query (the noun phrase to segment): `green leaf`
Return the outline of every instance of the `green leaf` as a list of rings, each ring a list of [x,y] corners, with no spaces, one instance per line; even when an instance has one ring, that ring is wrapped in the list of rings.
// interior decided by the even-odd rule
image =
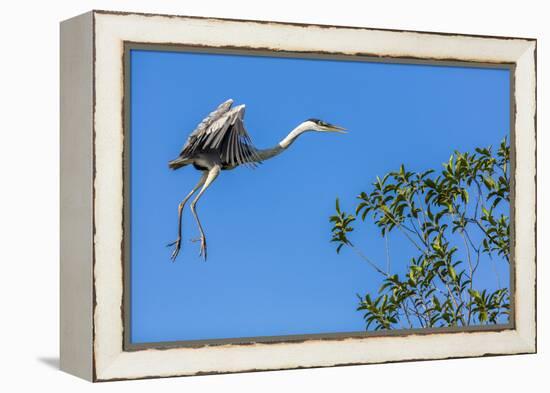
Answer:
[[[451,265],[448,267],[449,273],[453,281],[456,281],[457,279],[457,275],[455,270],[453,266]]]

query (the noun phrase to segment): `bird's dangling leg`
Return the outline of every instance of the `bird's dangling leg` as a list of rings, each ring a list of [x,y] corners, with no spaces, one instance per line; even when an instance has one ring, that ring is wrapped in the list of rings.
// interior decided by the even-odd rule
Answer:
[[[184,206],[193,194],[205,183],[208,173],[209,172],[204,172],[200,180],[187,196],[181,202],[178,207],[178,234],[177,239],[173,242],[168,244],[167,246],[170,247],[174,246],[174,249],[171,255],[171,260],[174,261],[178,255],[181,247],[182,218],[182,214]]]
[[[203,229],[195,209],[197,203],[200,198],[205,191],[210,185],[217,177],[220,171],[221,167],[216,165],[208,171],[206,179],[202,188],[195,198],[191,204],[191,210],[196,220],[199,229],[200,235],[201,248],[199,255],[203,257],[206,262],[207,256],[207,251],[206,240]]]

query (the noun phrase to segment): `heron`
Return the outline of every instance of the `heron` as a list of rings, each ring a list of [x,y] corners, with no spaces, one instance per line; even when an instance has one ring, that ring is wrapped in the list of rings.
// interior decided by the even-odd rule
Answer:
[[[313,118],[306,120],[290,131],[288,135],[272,148],[258,149],[254,146],[244,125],[245,105],[232,106],[234,101],[229,99],[220,105],[205,118],[189,136],[187,140],[176,159],[169,161],[169,168],[175,170],[190,165],[202,173],[200,180],[178,205],[178,226],[177,239],[166,246],[174,247],[170,260],[175,261],[181,249],[182,231],[182,215],[184,207],[190,198],[200,189],[190,205],[190,209],[195,219],[200,235],[200,239],[194,239],[201,242],[199,255],[206,261],[207,257],[207,247],[205,233],[196,210],[197,203],[204,193],[216,179],[221,171],[234,169],[239,166],[255,167],[264,161],[280,154],[290,147],[298,137],[307,131],[345,133],[345,128]]]

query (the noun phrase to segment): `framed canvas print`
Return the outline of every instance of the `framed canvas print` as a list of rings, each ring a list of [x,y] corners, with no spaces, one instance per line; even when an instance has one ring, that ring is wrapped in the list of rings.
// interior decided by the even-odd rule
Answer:
[[[529,39],[160,15],[93,11],[61,23],[61,369],[92,381],[114,380],[529,353],[536,352],[536,40]]]

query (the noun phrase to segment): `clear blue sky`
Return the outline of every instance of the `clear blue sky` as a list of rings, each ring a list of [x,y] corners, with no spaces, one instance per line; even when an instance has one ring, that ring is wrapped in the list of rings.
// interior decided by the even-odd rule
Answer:
[[[374,177],[398,168],[401,163],[414,170],[438,169],[454,150],[471,151],[477,146],[496,145],[509,131],[509,74],[508,70],[202,54],[132,50],[131,55],[131,157],[132,343],[148,342],[360,331],[365,329],[361,313],[356,311],[356,294],[379,289],[380,277],[348,250],[338,256],[330,239],[329,215],[333,214],[336,195],[349,210],[357,193],[369,190]],[[253,170],[245,167],[223,172],[197,205],[208,240],[208,262],[199,259],[199,244],[188,241],[199,236],[190,211],[186,208],[183,220],[183,248],[175,264],[170,261],[171,249],[165,246],[177,236],[177,205],[201,176],[192,166],[171,172],[166,163],[177,156],[188,135],[209,111],[228,98],[247,105],[245,123],[255,145],[261,148],[274,145],[303,120],[314,117],[349,128],[348,135],[307,133],[287,151]],[[384,243],[375,235],[357,241],[372,258],[384,260]],[[390,238],[393,259],[406,258],[409,248]],[[494,287],[494,276],[489,268],[481,271],[479,279]],[[501,280],[507,283],[507,270],[501,270]]]

